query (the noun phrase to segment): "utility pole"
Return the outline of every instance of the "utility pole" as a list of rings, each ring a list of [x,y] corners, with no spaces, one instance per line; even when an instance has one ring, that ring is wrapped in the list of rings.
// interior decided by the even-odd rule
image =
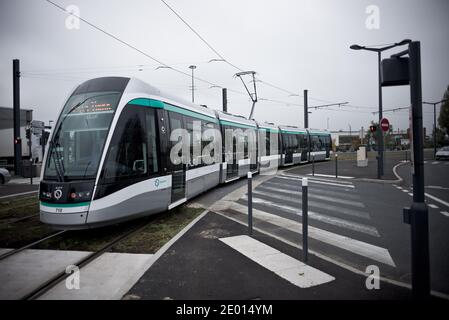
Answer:
[[[222,104],[223,112],[227,112],[227,88],[222,88]]]
[[[309,127],[308,122],[308,91],[306,88],[304,91],[304,128],[308,128]]]
[[[381,51],[378,51],[378,88],[379,92],[378,96],[379,100],[379,118],[378,127],[379,125],[378,132],[378,159],[378,179],[382,179],[381,178],[384,174],[384,139],[383,130],[381,130],[380,124],[383,117],[383,109],[382,96],[381,73]]]
[[[196,66],[194,65],[190,65],[189,67],[192,71],[192,80],[191,78],[192,82],[192,103],[194,103],[194,69],[196,69]]]
[[[13,128],[14,137],[13,141],[14,145],[14,174],[17,175],[21,174],[22,148],[22,144],[20,134],[20,62],[18,59],[14,59],[13,62]]]
[[[428,298],[430,294],[430,278],[429,255],[428,210],[425,200],[424,180],[423,145],[422,101],[421,70],[420,42],[411,42],[409,46],[410,89],[411,95],[412,114],[414,171],[413,174],[413,203],[410,209],[410,217],[412,244],[412,287],[415,298]]]
[[[383,132],[380,127],[380,124],[383,117],[382,91],[382,76],[381,69],[382,71],[381,62],[381,53],[386,50],[388,50],[397,46],[400,46],[408,44],[412,41],[408,39],[405,39],[400,42],[380,48],[376,48],[357,45],[351,45],[349,49],[356,50],[365,50],[369,51],[376,52],[378,57],[378,87],[379,109],[379,121],[378,126],[379,126],[377,134],[378,134],[378,152],[377,161],[378,167],[377,178],[380,180],[384,173],[384,137]]]

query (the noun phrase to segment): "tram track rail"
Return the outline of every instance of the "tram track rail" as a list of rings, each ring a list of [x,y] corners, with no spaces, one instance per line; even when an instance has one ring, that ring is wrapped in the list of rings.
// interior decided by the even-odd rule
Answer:
[[[0,223],[0,227],[16,223],[24,221],[35,217],[39,216],[39,212],[26,216],[17,218],[10,218],[11,220],[6,222],[2,222]],[[6,220],[8,219],[3,219]]]
[[[9,257],[19,253],[26,249],[28,249],[37,245],[43,242],[60,235],[65,233],[69,230],[62,230],[46,236],[45,237],[33,242],[29,244],[16,249],[13,249],[1,255],[0,256],[0,261],[1,261]]]
[[[98,250],[93,252],[80,260],[72,264],[81,269],[101,256],[105,253],[108,252],[116,245],[120,242],[144,229],[148,224],[152,223],[152,220],[139,224],[137,227],[133,228],[118,236]],[[67,278],[72,274],[66,273],[65,269],[60,272],[31,291],[22,297],[21,300],[36,300],[54,287],[59,283]],[[65,230],[59,232],[63,233]]]

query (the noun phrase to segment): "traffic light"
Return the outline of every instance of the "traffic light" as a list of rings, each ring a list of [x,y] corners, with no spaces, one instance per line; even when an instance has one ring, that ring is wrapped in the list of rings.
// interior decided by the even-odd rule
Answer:
[[[371,125],[370,127],[370,131],[373,133],[376,131],[377,127],[375,125]]]
[[[21,138],[17,137],[19,138],[15,138],[14,140],[14,144],[16,145],[21,144]]]

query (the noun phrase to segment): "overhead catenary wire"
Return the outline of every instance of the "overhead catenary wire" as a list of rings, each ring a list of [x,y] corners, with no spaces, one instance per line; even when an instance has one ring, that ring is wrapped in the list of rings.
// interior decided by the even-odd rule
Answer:
[[[217,50],[189,24],[177,11],[164,0],[160,1],[187,26],[196,36],[220,58],[220,61],[222,61],[241,72],[245,71],[245,70],[232,63],[227,59]],[[303,96],[281,87],[268,82],[256,77],[256,81],[257,81],[265,85],[286,93],[290,95],[295,95],[300,97],[304,97]],[[309,97],[309,99],[323,102],[327,102],[332,103],[331,101],[315,98]]]
[[[190,74],[174,67],[153,56],[146,52],[123,40],[111,33],[83,18],[73,13],[68,11],[64,8],[51,0],[43,0],[62,11],[79,19],[94,29],[117,41],[127,47],[141,54],[150,59],[159,65],[172,70],[187,77],[191,78]],[[228,61],[194,29],[171,7],[164,1],[161,0],[164,4],[184,22],[202,41],[206,43],[211,50],[222,60],[228,64],[239,70],[243,70]],[[24,71],[24,76],[37,78],[39,77],[49,79],[50,74],[44,74],[38,71]],[[264,101],[264,100],[289,106],[298,106],[302,107],[304,105],[285,101],[263,98],[261,96],[260,100]],[[266,85],[277,89],[291,95],[301,96],[290,91],[257,78],[256,81],[260,82]],[[222,88],[224,87],[213,82],[196,76],[195,79],[201,82],[206,83],[213,87]],[[131,66],[130,70],[139,69],[149,66],[144,64],[140,64]],[[228,87],[228,91],[241,95],[247,95],[245,93]],[[111,69],[124,69],[130,66],[119,66],[117,67],[111,67]],[[310,98],[313,100],[327,102],[331,102],[333,101],[315,98]],[[96,70],[107,70],[109,68],[97,68]],[[75,78],[71,79],[67,78],[66,80],[76,80]],[[84,71],[90,71],[87,67]],[[56,72],[64,71],[56,69]],[[355,106],[349,105],[347,106],[358,108]],[[90,70],[95,70],[94,68]]]
[[[175,68],[167,64],[153,56],[143,51],[131,44],[119,38],[113,34],[103,29],[83,18],[73,13],[68,11],[64,8],[56,3],[50,0],[43,0],[50,4],[62,11],[68,14],[73,16],[87,24],[98,31],[110,37],[129,48],[143,55],[152,60],[160,65],[172,70],[187,77],[191,78],[190,74],[181,70]],[[206,84],[222,87],[210,81],[197,77],[194,78],[201,82],[208,83]],[[231,90],[227,90],[232,92],[240,94],[245,94],[235,90]]]

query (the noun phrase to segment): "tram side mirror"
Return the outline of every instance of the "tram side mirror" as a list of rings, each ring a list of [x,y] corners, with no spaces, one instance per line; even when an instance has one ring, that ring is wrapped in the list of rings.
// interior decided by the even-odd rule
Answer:
[[[386,86],[393,86],[408,85],[410,81],[409,72],[409,58],[402,58],[395,57],[391,58],[383,59],[381,63],[381,85],[385,87]]]
[[[139,172],[144,173],[145,171],[145,165],[144,160],[135,160],[133,163],[133,171],[135,172]]]

